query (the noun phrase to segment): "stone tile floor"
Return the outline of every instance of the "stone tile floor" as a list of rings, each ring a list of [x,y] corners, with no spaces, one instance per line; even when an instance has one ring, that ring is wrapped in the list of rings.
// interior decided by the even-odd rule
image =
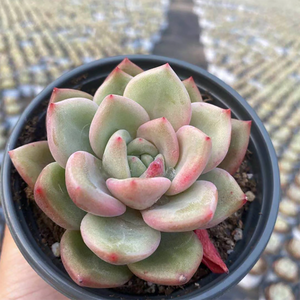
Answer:
[[[279,160],[281,174],[282,200],[277,224],[268,246],[260,261],[239,286],[220,299],[265,299],[265,288],[273,283],[284,283],[278,287],[278,299],[283,300],[295,299],[299,299],[299,277],[293,282],[284,275],[293,272],[299,275],[300,259],[300,229],[299,225],[300,195],[300,24],[300,6],[297,0],[284,1],[274,0],[257,1],[251,0],[203,1],[205,0],[183,1],[144,0],[140,1],[129,0],[107,1],[86,0],[42,1],[36,0],[20,1],[1,0],[0,12],[0,160],[9,133],[24,108],[43,87],[69,69],[92,60],[119,54],[153,53],[179,57],[185,60],[183,43],[187,46],[186,59],[205,67],[208,62],[208,70],[222,79],[238,91],[254,108],[264,123],[273,141]],[[174,40],[182,38],[181,27],[172,30],[177,18],[182,17],[191,20],[182,24],[188,28],[197,19],[199,23],[199,36],[193,31],[189,40],[182,39],[180,53],[174,53],[167,35],[171,31]]]

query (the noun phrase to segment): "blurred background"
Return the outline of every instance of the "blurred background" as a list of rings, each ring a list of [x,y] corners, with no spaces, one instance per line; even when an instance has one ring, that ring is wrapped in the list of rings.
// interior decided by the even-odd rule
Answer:
[[[25,107],[46,85],[70,69],[93,60],[121,54],[155,54],[178,58],[200,66],[219,77],[239,92],[255,110],[264,123],[271,137],[279,159],[282,193],[282,199],[279,215],[273,235],[263,255],[252,271],[242,281],[239,285],[219,299],[266,299],[266,287],[273,285],[280,300],[299,299],[300,235],[299,218],[300,196],[300,0],[229,0],[223,1],[185,0],[101,0],[53,0],[49,1],[33,0],[0,0],[0,161],[2,161],[3,152],[9,134]],[[0,223],[3,229],[3,215],[0,207]]]

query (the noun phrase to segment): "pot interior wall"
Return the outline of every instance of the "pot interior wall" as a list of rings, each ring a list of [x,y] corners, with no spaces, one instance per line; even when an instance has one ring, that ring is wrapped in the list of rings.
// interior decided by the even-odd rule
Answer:
[[[249,206],[249,210],[243,216],[244,227],[243,234],[243,239],[237,243],[235,250],[230,255],[226,263],[229,268],[230,273],[237,272],[242,261],[251,254],[251,248],[255,247],[261,236],[262,230],[268,217],[269,205],[265,195],[272,190],[272,186],[263,181],[273,175],[267,173],[267,165],[271,163],[265,146],[263,147],[265,142],[257,125],[253,123],[249,148],[253,154],[251,160],[251,167],[257,183],[257,192],[255,201]],[[50,248],[41,247],[40,234],[30,204],[27,200],[24,191],[20,195],[19,200],[14,202],[15,209],[18,217],[28,238],[35,246],[37,250],[45,261],[50,263],[53,272],[59,272],[61,276],[67,280],[74,288],[78,288],[68,276],[63,267],[60,260],[54,257]],[[232,111],[232,115],[237,118],[247,120],[252,119],[251,116],[243,105],[235,100],[233,96],[220,86],[216,86],[212,80],[188,68],[183,68],[175,63],[170,64],[182,80],[192,75],[201,92],[208,92],[213,98],[214,104],[225,108],[229,107]],[[80,89],[89,93],[93,94],[97,88],[110,72],[116,63],[108,63],[102,66],[100,72],[97,66],[71,80],[62,80],[56,87],[73,88]],[[46,136],[45,127],[45,115],[46,107],[51,91],[54,86],[49,86],[47,96],[41,98],[37,97],[36,102],[43,103],[43,108],[37,108],[31,111],[29,119],[38,116],[36,141]],[[197,293],[195,285],[193,283],[188,289],[174,293],[170,296],[140,296],[136,297],[130,296],[129,299],[158,299],[162,298],[166,299],[175,298],[181,294],[184,298],[189,299]],[[212,286],[218,283],[228,275],[224,274],[220,275],[214,274],[210,274],[199,282],[202,292],[207,291]],[[116,299],[122,298],[126,299],[126,295],[116,293],[108,289],[85,289],[90,293],[91,297],[99,295],[103,299],[113,299],[109,296],[113,294]],[[16,172],[11,172],[11,195],[16,195],[25,184]],[[161,65],[161,61],[148,61],[144,59],[136,59],[135,62],[145,69]],[[22,130],[27,130],[25,124]],[[19,141],[17,143],[14,147],[19,146]]]

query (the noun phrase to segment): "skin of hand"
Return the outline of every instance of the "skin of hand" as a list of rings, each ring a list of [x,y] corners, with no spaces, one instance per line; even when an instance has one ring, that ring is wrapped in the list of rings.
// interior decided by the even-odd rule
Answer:
[[[45,300],[67,300],[67,298],[58,292],[43,280],[30,266],[20,252],[13,239],[7,227],[6,226],[4,237],[3,245],[0,262],[0,272],[1,276],[0,285],[0,299],[3,300]]]

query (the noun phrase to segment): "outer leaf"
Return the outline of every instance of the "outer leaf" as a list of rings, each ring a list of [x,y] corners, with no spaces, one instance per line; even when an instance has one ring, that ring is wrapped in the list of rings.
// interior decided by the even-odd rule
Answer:
[[[195,232],[201,243],[203,247],[203,258],[202,262],[214,273],[219,273],[217,274],[225,273],[229,273],[229,271],[226,265],[221,258],[220,255],[215,247],[209,238],[208,232],[206,230],[200,229],[196,229]]]
[[[233,177],[226,171],[222,169],[216,168],[208,173],[200,176],[200,180],[206,180],[211,182],[217,187],[218,193],[218,204],[213,219],[209,223],[201,228],[208,228],[213,227],[220,223],[231,215],[243,206],[247,202],[247,198]]]
[[[231,126],[230,109],[226,110],[210,104],[202,102],[198,102],[196,103],[192,103],[192,114],[191,125],[198,128],[210,137],[212,141],[212,151],[210,159],[206,167],[203,172],[205,173],[211,170],[217,166],[223,160],[227,153],[230,144],[231,134]]]
[[[191,102],[203,102],[201,94],[197,86],[194,81],[193,77],[190,77],[183,81],[182,81],[184,85],[187,90],[190,97]]]
[[[133,77],[123,71],[118,67],[116,67],[108,76],[96,92],[94,96],[94,102],[100,105],[104,98],[109,95],[111,94],[118,95],[123,95],[126,86],[132,78]]]
[[[151,206],[167,191],[171,183],[169,179],[162,177],[157,177],[153,178],[131,178],[120,180],[111,178],[106,181],[107,186],[111,193],[118,199],[126,205],[130,207],[135,209],[142,210],[147,208]]]
[[[128,265],[129,269],[137,276],[143,280],[158,284],[167,285],[181,285],[188,282],[197,270],[201,262],[203,254],[202,246],[196,235],[192,232],[186,232],[184,233],[162,233],[162,237],[161,242],[156,252],[146,259],[142,261]]]
[[[129,155],[133,155],[138,156],[145,154],[148,154],[154,157],[155,156],[158,154],[158,151],[154,145],[148,141],[142,138],[136,138],[128,144],[128,146],[127,151]]]
[[[142,69],[138,66],[132,62],[127,58],[123,58],[125,59],[118,65],[118,68],[125,72],[126,73],[132,76],[135,76],[143,72],[143,69]]]
[[[212,146],[211,139],[200,130],[192,126],[187,125],[180,128],[176,133],[179,144],[180,155],[178,163],[175,168],[176,175],[172,182],[170,189],[165,193],[168,195],[174,195],[180,193],[184,191],[188,188],[195,182],[202,172],[206,166],[209,160],[211,153]]]
[[[70,155],[77,151],[84,151],[94,154],[89,142],[89,131],[92,120],[97,110],[98,106],[93,102],[89,100],[81,98],[74,98],[51,104],[50,103],[47,115],[47,134],[49,146],[51,152],[56,161],[60,166],[65,167],[68,159]]]
[[[138,157],[134,156],[129,156],[127,157],[130,170],[131,176],[132,177],[139,177],[146,171],[146,167],[143,163]]]
[[[102,158],[106,145],[109,139],[113,133],[120,129],[127,130],[130,134],[132,138],[135,138],[138,127],[149,120],[149,117],[146,111],[138,104],[132,100],[124,97],[113,95],[108,95],[103,101],[99,107],[91,125],[90,134],[89,136],[92,148],[99,158]]]
[[[190,231],[206,225],[212,219],[216,209],[218,200],[218,194],[215,185],[210,182],[204,181],[196,181],[191,187],[182,193],[170,197],[164,196],[154,205],[148,209],[142,212],[143,219],[150,227],[163,232],[179,232]]]
[[[46,166],[43,170],[39,176],[35,185],[34,192],[34,197],[37,204],[41,209],[50,219],[61,227],[68,229],[73,229],[78,230],[82,219],[86,213],[78,208],[73,202],[69,196],[67,190],[65,182],[65,170],[61,167],[55,161]]]
[[[75,231],[67,230],[64,234],[61,240],[60,247],[61,256],[64,267],[70,276],[78,285],[93,288],[111,288],[120,286],[126,283],[131,278],[132,274],[127,266],[115,266],[103,261],[94,254],[84,243],[79,231]]]
[[[164,157],[160,154],[156,156],[155,160],[151,163],[150,164],[147,169],[141,176],[141,178],[161,177],[163,177],[165,174]]]
[[[130,170],[127,158],[127,144],[130,142],[131,138],[130,134],[125,130],[119,130],[113,134],[109,140],[105,149],[102,162],[104,170],[108,173],[109,176],[120,179],[124,179],[130,177]]]
[[[50,99],[50,103],[54,103],[62,101],[67,99],[74,98],[83,98],[91,100],[93,100],[93,96],[85,92],[79,90],[71,89],[66,89],[54,88]]]
[[[25,145],[10,151],[9,152],[10,157],[16,169],[25,182],[33,189],[36,181],[43,168],[50,163],[54,161],[48,146],[48,141],[39,141],[41,142],[36,142]]]
[[[124,96],[134,100],[146,109],[151,119],[162,117],[166,117],[170,122],[176,131],[184,125],[189,124],[191,116],[191,108],[190,99],[185,87],[176,74],[172,69],[169,64],[165,64],[165,65],[146,71],[134,77],[126,87],[124,92]]]
[[[152,254],[157,248],[160,242],[160,232],[156,231],[145,224],[139,212],[129,209],[121,216],[112,218],[107,218],[99,217],[88,214],[83,220],[81,226],[81,234],[86,245],[98,256],[105,261],[112,264],[119,265],[131,263],[144,259]]]
[[[231,141],[229,149],[227,155],[218,167],[223,169],[227,171],[232,175],[237,171],[243,160],[245,156],[248,147],[250,135],[251,125],[251,121],[244,121],[232,119],[232,130]]]
[[[141,160],[144,164],[147,168],[153,161],[154,160],[153,157],[147,154],[143,154],[142,156],[141,154]]]
[[[140,126],[137,131],[137,136],[145,139],[149,141],[155,145],[159,152],[164,156],[165,162],[167,167],[174,167],[178,161],[179,157],[179,147],[175,131],[169,121],[165,118],[160,118],[158,119],[152,120]]]
[[[101,161],[87,152],[79,151],[71,155],[66,166],[66,184],[68,192],[74,203],[80,208],[95,215],[106,216],[117,216],[123,214],[127,208],[122,203],[113,197],[111,195],[106,186],[105,179],[102,173],[102,168]]]

